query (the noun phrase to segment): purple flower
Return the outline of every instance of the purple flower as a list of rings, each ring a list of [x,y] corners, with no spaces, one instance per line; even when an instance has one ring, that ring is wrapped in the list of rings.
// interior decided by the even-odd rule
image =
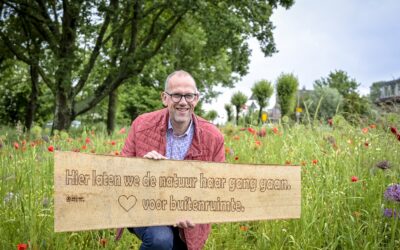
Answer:
[[[396,218],[396,217],[400,218],[400,215],[395,209],[385,208],[383,215],[386,217],[390,218],[392,217]]]
[[[395,202],[400,202],[400,184],[394,184],[390,186],[385,190],[384,197],[388,200],[397,201]]]

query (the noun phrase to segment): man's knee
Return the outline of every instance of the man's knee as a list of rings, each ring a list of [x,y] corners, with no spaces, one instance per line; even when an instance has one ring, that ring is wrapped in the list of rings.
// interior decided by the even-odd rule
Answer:
[[[171,234],[157,234],[156,235],[152,235],[154,236],[144,240],[143,243],[145,246],[152,249],[167,250],[172,249],[173,245],[173,235]]]
[[[142,248],[145,249],[158,249],[162,250],[167,249],[172,249],[174,240],[174,236],[173,232],[170,228],[166,227],[157,227],[153,228],[151,227],[146,230],[146,232],[142,238]]]

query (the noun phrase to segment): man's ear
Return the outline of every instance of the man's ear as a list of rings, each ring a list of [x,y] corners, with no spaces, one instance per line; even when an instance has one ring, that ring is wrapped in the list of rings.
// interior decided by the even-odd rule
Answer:
[[[161,94],[161,99],[164,107],[165,107],[169,106],[167,104],[167,96],[163,91]]]

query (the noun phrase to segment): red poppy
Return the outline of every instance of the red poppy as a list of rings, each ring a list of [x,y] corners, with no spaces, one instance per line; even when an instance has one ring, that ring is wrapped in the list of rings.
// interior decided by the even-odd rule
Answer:
[[[273,133],[278,134],[279,132],[279,131],[277,127],[274,127],[273,129]]]
[[[54,152],[54,148],[51,144],[48,148],[49,153],[50,152]]]
[[[264,137],[266,136],[266,129],[265,128],[261,128],[258,132],[257,134],[259,135],[257,136]]]
[[[376,127],[376,125],[375,124],[371,124],[369,127],[372,129],[375,129]]]
[[[85,143],[88,144],[91,142],[90,138],[88,137],[85,139]]]
[[[362,131],[364,134],[368,133],[368,127],[366,127],[362,129]]]
[[[111,141],[111,145],[116,145],[116,142],[115,141]]]
[[[255,143],[257,146],[261,146],[261,141],[256,140]]]
[[[396,135],[398,134],[398,131],[396,127],[390,127],[391,132]]]
[[[319,162],[318,161],[317,159],[313,159],[312,162],[313,165],[315,165]]]
[[[235,156],[234,160],[235,159],[236,162],[239,158],[238,156]]]
[[[127,133],[126,132],[126,131],[125,127],[124,127],[120,129],[118,133],[121,134]]]
[[[357,182],[358,181],[358,177],[356,176],[352,176],[351,179],[352,182]]]
[[[85,146],[84,144],[81,148],[82,150],[86,150],[87,148],[86,144]]]
[[[103,238],[101,238],[99,242],[102,247],[105,247],[107,243],[107,239]]]
[[[114,154],[115,155],[119,155],[120,154],[119,151],[115,151]]]
[[[17,142],[13,142],[15,143],[13,144],[15,149],[18,150],[19,148],[19,144]]]
[[[26,250],[28,248],[27,244],[23,243],[21,243],[17,245],[17,250]]]
[[[249,127],[248,130],[251,134],[255,135],[256,133],[256,132],[253,128]]]

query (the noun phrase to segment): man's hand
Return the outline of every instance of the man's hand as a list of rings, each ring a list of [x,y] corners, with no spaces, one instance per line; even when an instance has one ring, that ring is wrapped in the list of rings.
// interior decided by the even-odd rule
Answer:
[[[144,155],[144,158],[153,159],[159,160],[162,159],[167,159],[166,157],[153,150],[154,151],[151,151]]]
[[[188,220],[183,220],[185,221],[180,221],[174,226],[181,228],[194,228],[195,226],[195,224]]]

